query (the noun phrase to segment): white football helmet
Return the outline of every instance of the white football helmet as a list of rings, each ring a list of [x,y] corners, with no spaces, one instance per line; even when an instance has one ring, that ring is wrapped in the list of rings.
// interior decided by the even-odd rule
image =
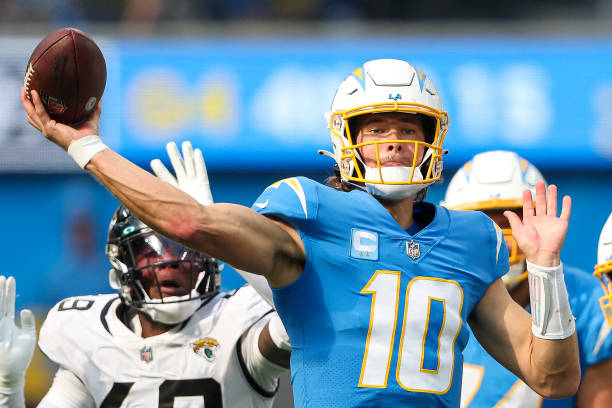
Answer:
[[[326,115],[334,152],[333,156],[338,166],[342,181],[353,183],[365,184],[366,190],[372,194],[387,199],[401,199],[411,196],[439,179],[442,171],[442,144],[449,125],[449,120],[437,91],[428,77],[405,61],[392,59],[370,60],[352,72],[340,85],[336,92],[330,111]],[[366,145],[374,145],[378,156],[380,144],[390,142],[381,141],[356,144],[355,135],[351,134],[350,120],[357,116],[383,112],[403,112],[422,115],[426,134],[426,142],[414,141],[399,141],[399,143],[412,143],[414,147],[413,167],[384,167],[378,164],[377,168],[367,168],[358,149]],[[423,160],[417,164],[418,156],[424,151]]]
[[[600,304],[605,317],[611,328],[612,326],[612,212],[606,222],[601,232],[599,239],[598,246],[597,265],[595,265],[594,275],[600,278],[605,295],[600,298]]]
[[[530,189],[534,198],[536,181],[544,180],[542,174],[526,160],[511,151],[490,151],[475,155],[472,159],[463,165],[455,174],[449,183],[444,200],[441,204],[449,209],[491,211],[517,210],[522,208],[522,194],[525,189]],[[511,268],[502,278],[506,285],[511,288],[526,278],[527,274],[524,261],[525,257],[520,251],[510,228],[502,228],[506,242],[508,242]]]

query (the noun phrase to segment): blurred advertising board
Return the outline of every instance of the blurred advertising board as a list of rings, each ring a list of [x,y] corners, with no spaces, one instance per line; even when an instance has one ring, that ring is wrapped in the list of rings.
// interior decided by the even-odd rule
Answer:
[[[101,130],[108,145],[147,168],[150,158],[162,155],[165,142],[189,140],[202,149],[210,169],[239,171],[316,170],[331,167],[331,160],[317,155],[317,149],[329,149],[331,144],[323,115],[329,108],[336,88],[343,78],[370,58],[401,58],[409,61],[432,79],[442,97],[451,122],[444,146],[451,152],[445,159],[446,167],[457,167],[477,152],[493,149],[515,150],[542,169],[612,169],[612,69],[612,40],[594,38],[494,37],[355,37],[307,38],[187,38],[106,39],[101,45],[110,69],[104,98]],[[24,45],[0,48],[0,72],[14,72],[11,80],[2,74],[3,88],[12,99],[2,101],[8,106],[0,112],[0,171],[37,170],[35,163],[5,161],[6,151],[28,143],[28,149],[54,149],[29,129],[16,98],[29,52],[36,40]]]

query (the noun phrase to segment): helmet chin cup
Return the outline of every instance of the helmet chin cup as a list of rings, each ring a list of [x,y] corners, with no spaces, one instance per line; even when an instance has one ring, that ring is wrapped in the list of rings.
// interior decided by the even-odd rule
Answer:
[[[153,321],[165,324],[177,324],[182,322],[189,318],[199,308],[202,303],[201,299],[193,294],[190,300],[184,300],[190,297],[190,295],[171,297],[164,298],[164,302],[156,302],[156,299],[151,299],[135,308],[148,315]]]
[[[414,173],[412,167],[398,166],[383,167],[379,169],[365,166],[365,179],[378,182],[380,183],[372,183],[366,182],[365,185],[367,191],[374,196],[389,200],[399,200],[414,196],[420,191],[432,183],[414,183],[424,180],[419,167],[414,168]],[[410,180],[412,184],[386,184],[396,182],[405,183]]]

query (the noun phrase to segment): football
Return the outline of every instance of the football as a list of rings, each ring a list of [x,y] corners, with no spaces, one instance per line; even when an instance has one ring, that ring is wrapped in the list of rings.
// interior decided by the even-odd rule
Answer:
[[[31,99],[30,91],[34,89],[38,92],[47,111],[52,118],[61,123],[72,125],[77,124],[87,118],[102,97],[106,82],[106,66],[103,54],[95,42],[83,32],[74,28],[63,28],[53,32],[44,38],[35,48],[28,62],[24,82],[26,96]]]

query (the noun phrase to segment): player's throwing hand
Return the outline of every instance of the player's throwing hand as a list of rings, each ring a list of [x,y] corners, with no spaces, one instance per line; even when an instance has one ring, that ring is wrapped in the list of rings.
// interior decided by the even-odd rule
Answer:
[[[93,112],[86,121],[73,127],[60,123],[50,118],[49,114],[47,113],[38,93],[34,90],[31,91],[32,99],[31,101],[27,98],[23,86],[21,89],[21,102],[28,116],[28,123],[41,132],[49,140],[66,150],[74,140],[80,139],[86,136],[99,135],[98,124],[101,113],[100,103],[94,108]]]

